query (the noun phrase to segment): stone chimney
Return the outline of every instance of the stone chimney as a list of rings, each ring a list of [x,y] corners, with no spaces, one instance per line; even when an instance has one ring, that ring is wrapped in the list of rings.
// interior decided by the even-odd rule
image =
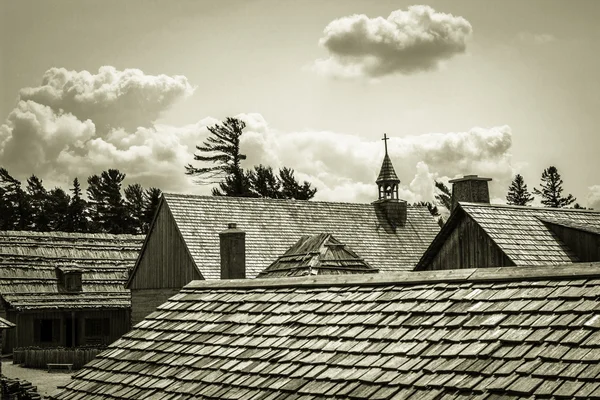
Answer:
[[[458,202],[489,203],[490,202],[489,193],[488,182],[492,180],[491,178],[478,177],[477,175],[465,175],[464,177],[451,180],[448,182],[453,184],[452,189],[452,210],[455,208]]]
[[[221,279],[244,279],[246,274],[245,267],[245,232],[237,228],[235,223],[228,223],[228,229],[219,233],[220,243],[221,277]]]

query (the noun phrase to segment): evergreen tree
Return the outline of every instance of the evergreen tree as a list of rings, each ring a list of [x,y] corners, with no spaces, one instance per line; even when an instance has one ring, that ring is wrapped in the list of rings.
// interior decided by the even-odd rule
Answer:
[[[254,167],[254,170],[250,173],[249,178],[252,192],[258,197],[273,198],[282,198],[281,187],[281,182],[278,177],[275,176],[272,168],[261,165]]]
[[[32,213],[31,206],[29,202],[29,198],[25,192],[21,187],[21,182],[11,176],[5,168],[0,167],[0,229],[5,230],[26,230],[32,226]]]
[[[305,181],[301,184],[294,178],[294,170],[290,168],[284,167],[279,171],[279,178],[281,186],[281,195],[283,199],[310,200],[316,194],[317,190],[312,188],[309,182]]]
[[[69,212],[70,198],[62,188],[53,188],[47,195],[45,207],[46,218],[48,219],[48,230],[53,231],[67,231],[69,227]]]
[[[511,184],[510,184],[506,198],[507,204],[512,205],[526,206],[529,203],[535,199],[528,191],[527,186],[524,182],[523,177],[519,174],[517,174]]]
[[[563,188],[562,189],[563,181],[556,167],[551,166],[543,171],[541,178],[541,185],[540,183],[541,190],[534,188],[534,193],[542,198],[541,203],[547,207],[560,208],[567,206],[576,201],[576,198],[570,194],[565,197],[562,196]]]
[[[194,154],[194,160],[216,164],[211,166],[196,168],[190,164],[186,166],[186,174],[196,176],[198,184],[209,184],[220,183],[219,188],[213,189],[213,195],[242,196],[251,195],[248,177],[244,172],[241,166],[241,161],[247,158],[240,151],[240,138],[246,125],[243,121],[235,118],[228,117],[224,122],[207,128],[211,134],[201,146],[195,146],[201,154]]]
[[[35,175],[31,175],[27,180],[27,186],[26,190],[29,198],[29,203],[31,207],[31,222],[32,224],[29,228],[33,230],[42,232],[50,230],[50,219],[48,215],[48,208],[47,204],[48,198],[48,192],[44,187],[41,179],[40,179]]]
[[[89,224],[87,217],[87,202],[82,197],[82,190],[78,178],[75,178],[73,182],[73,188],[70,190],[72,194],[69,205],[67,222],[65,230],[69,232],[88,232]]]
[[[148,233],[149,229],[159,205],[162,193],[159,188],[154,187],[150,187],[144,191],[144,208],[142,220],[143,226],[143,233]]]
[[[126,204],[121,193],[121,185],[126,175],[115,169],[110,169],[102,172],[100,176],[94,175],[88,178],[88,194],[90,206],[90,216],[92,223],[92,231],[99,231],[117,234],[124,233],[132,233],[136,231],[132,225]]]
[[[144,195],[144,191],[141,185],[137,183],[126,186],[124,192],[128,211],[131,221],[132,227],[135,231],[135,233],[142,233],[144,230]]]
[[[439,181],[434,181],[435,186],[439,193],[435,195],[435,199],[437,200],[438,204],[444,207],[451,212],[452,206],[452,196],[451,191],[443,182]]]

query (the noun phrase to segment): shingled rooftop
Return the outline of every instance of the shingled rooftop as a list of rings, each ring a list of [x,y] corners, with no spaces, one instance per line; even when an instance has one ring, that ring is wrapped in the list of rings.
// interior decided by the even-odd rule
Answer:
[[[323,233],[316,235],[303,237],[268,267],[257,276],[261,278],[272,278],[314,275],[332,275],[366,273],[375,273],[379,271],[368,264],[353,251],[330,234]]]
[[[76,374],[56,399],[313,399],[395,399],[474,398],[479,399],[542,398],[600,398],[600,263],[554,267],[517,267],[295,278],[218,281],[194,281]]]

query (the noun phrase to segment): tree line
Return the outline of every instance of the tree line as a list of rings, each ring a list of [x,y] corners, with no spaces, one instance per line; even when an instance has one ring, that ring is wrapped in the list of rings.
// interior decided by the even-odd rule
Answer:
[[[541,202],[545,207],[558,208],[566,207],[574,203],[573,208],[583,208],[577,203],[575,203],[576,199],[571,193],[563,197],[563,181],[560,174],[555,166],[550,166],[542,171],[540,188],[533,188],[533,194],[541,197]],[[523,177],[518,173],[509,186],[506,198],[507,204],[525,206],[532,202],[535,198],[529,191]]]
[[[195,146],[199,153],[194,154],[194,160],[209,164],[198,168],[188,163],[185,174],[197,177],[196,183],[205,185],[218,184],[212,190],[212,195],[217,196],[254,197],[285,199],[308,200],[314,197],[317,191],[308,181],[300,182],[294,177],[294,170],[288,167],[281,168],[276,174],[270,166],[259,165],[250,170],[244,170],[241,165],[241,161],[246,159],[246,155],[241,153],[240,144],[240,138],[246,125],[241,119],[229,117],[222,123],[216,124],[207,128],[211,134],[200,146]]]
[[[122,183],[126,176],[117,169],[108,169],[100,174],[88,177],[87,199],[84,198],[79,179],[75,178],[68,193],[57,187],[49,190],[44,187],[42,180],[33,174],[27,179],[25,187],[4,168],[0,168],[0,230],[52,231],[127,234],[136,234],[147,233],[161,196],[161,192],[158,188],[152,187],[145,189],[139,184],[130,184],[122,191]]]

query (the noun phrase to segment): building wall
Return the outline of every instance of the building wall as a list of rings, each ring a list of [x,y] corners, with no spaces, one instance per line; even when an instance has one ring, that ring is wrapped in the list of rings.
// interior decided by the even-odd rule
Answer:
[[[176,294],[181,290],[178,288],[171,289],[132,289],[132,312],[131,317],[133,326],[140,322],[149,314],[154,311],[157,307],[165,302],[169,298]]]
[[[133,277],[128,286],[131,290],[142,289],[161,289],[165,288],[174,289],[180,289],[192,280],[202,279],[194,264],[167,204],[163,201],[152,229],[145,244]]]
[[[5,332],[2,353],[10,353],[14,347],[26,347],[30,346],[45,347],[68,347],[68,337],[74,338],[71,342],[71,346],[109,344],[119,338],[130,329],[130,309],[125,309],[111,310],[59,311],[32,311],[22,312],[8,311],[6,319],[16,324],[16,328]],[[90,335],[86,331],[86,319],[99,320],[103,321],[108,319],[107,329],[98,334]],[[43,340],[41,332],[43,320],[52,320],[51,340]],[[76,322],[69,327],[68,319]]]
[[[465,215],[459,222],[451,234],[444,243],[440,250],[430,264],[422,269],[429,270],[454,269],[481,268],[510,266],[514,265],[486,233],[480,228],[478,224],[469,217]]]
[[[562,226],[549,223],[547,224],[554,233],[575,253],[581,262],[587,262],[600,261],[600,235]]]

